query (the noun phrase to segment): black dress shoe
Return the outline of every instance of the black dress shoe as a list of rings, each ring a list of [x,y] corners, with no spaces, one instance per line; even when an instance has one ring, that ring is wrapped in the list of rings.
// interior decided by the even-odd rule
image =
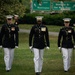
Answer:
[[[69,71],[65,71],[63,72],[67,72]]]
[[[9,72],[11,70],[6,70],[6,72]]]
[[[38,73],[37,71],[36,75],[40,75],[39,71]]]

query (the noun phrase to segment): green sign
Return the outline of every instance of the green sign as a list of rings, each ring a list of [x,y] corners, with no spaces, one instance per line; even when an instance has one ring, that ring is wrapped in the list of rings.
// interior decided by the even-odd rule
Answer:
[[[64,2],[61,1],[57,2],[53,2],[52,5],[52,10],[70,10],[75,11],[75,2],[70,2],[66,1]]]
[[[50,10],[50,0],[32,0],[32,9],[35,10]]]

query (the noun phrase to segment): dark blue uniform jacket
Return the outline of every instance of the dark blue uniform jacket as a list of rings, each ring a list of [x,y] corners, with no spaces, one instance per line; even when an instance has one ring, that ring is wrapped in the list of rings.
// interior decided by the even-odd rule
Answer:
[[[0,45],[1,45],[5,48],[15,48],[15,46],[18,46],[18,33],[17,29],[14,24],[8,25],[9,24],[4,24],[1,29],[1,34]]]
[[[71,27],[64,27],[62,28],[61,28],[59,33],[58,40],[58,47],[69,48],[73,48],[75,41],[75,36],[74,29]]]
[[[45,25],[41,24],[42,25],[34,25],[31,30],[29,36],[29,46],[33,46],[33,48],[43,49],[44,47],[48,46],[49,47],[50,46],[49,41],[48,29],[47,28]]]

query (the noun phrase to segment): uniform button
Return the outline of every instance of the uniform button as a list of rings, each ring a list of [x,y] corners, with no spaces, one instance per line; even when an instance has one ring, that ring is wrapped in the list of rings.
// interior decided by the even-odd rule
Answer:
[[[39,37],[40,39],[40,34]]]

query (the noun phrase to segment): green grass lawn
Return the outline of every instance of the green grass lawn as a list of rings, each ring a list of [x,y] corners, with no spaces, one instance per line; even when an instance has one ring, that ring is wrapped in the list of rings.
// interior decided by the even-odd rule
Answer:
[[[17,49],[15,49],[14,61],[13,62],[12,70],[8,73],[5,71],[5,67],[4,63],[3,54],[4,54],[3,49],[0,49],[0,75],[35,75],[34,70],[33,55],[29,49],[28,43],[28,39],[29,35],[24,33],[20,33],[19,38],[19,48]],[[45,48],[44,56],[44,60],[42,74],[40,75],[75,75],[75,64],[73,65],[72,63],[72,65],[69,72],[65,73],[63,69],[62,56],[58,49],[57,44],[57,37],[55,36],[50,36],[50,45],[51,43],[50,48],[51,49],[47,50]]]

